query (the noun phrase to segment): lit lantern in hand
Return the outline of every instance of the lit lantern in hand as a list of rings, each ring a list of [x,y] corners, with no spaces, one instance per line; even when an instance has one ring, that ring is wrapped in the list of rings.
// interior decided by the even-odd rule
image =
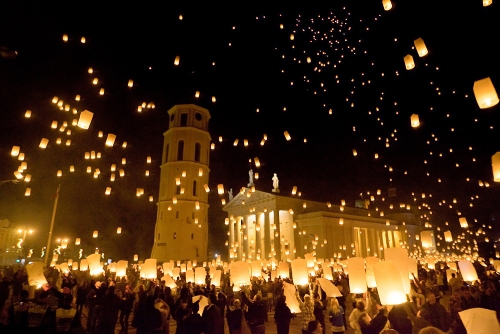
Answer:
[[[404,303],[408,300],[405,292],[398,269],[394,263],[390,261],[382,261],[373,266],[375,278],[379,295],[382,305],[396,305]]]
[[[473,282],[478,280],[477,272],[476,271],[472,263],[468,261],[458,261],[458,266],[459,266],[462,277],[465,282]]]
[[[359,294],[366,293],[367,289],[366,275],[364,267],[365,267],[365,262],[363,258],[359,257],[348,258],[347,267],[349,275],[349,284],[351,293]]]
[[[309,282],[308,276],[307,261],[304,259],[294,259],[291,263],[292,275],[293,281],[295,285],[307,285]]]

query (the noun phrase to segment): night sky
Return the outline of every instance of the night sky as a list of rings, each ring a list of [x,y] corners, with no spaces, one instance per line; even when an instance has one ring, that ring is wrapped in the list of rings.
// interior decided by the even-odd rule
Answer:
[[[209,130],[215,147],[210,156],[210,251],[226,256],[224,214],[216,188],[219,183],[236,192],[248,183],[249,158],[257,174],[256,189],[271,192],[273,172],[279,175],[281,195],[291,196],[292,186],[297,186],[303,198],[337,204],[344,198],[349,206],[357,199],[373,199],[369,208],[387,213],[400,210],[400,203],[410,204],[421,211],[422,217],[440,235],[446,230],[467,235],[453,250],[499,238],[499,185],[493,182],[490,157],[500,149],[499,106],[480,110],[472,92],[474,81],[489,77],[500,90],[500,57],[496,41],[500,28],[500,15],[497,2],[483,8],[481,0],[461,2],[447,0],[436,3],[417,1],[393,1],[393,9],[385,12],[380,1],[320,1],[291,5],[245,5],[245,9],[214,4],[172,4],[168,9],[144,1],[131,6],[90,6],[1,3],[0,12],[0,180],[10,180],[22,161],[10,155],[13,145],[20,146],[32,181],[0,184],[0,217],[36,232],[26,242],[37,256],[46,242],[57,186],[61,187],[53,237],[81,238],[86,255],[98,246],[106,258],[130,260],[137,252],[142,259],[149,257],[153,241],[163,136],[168,127],[167,110],[176,104],[194,103],[211,111]],[[88,131],[71,124],[84,109],[95,113]],[[421,36],[430,52],[424,57],[419,57],[412,42]],[[406,71],[403,57],[412,54],[416,68]],[[126,172],[111,183],[111,164]],[[117,135],[113,148],[104,146],[108,132]],[[85,152],[101,152],[101,159],[84,160]],[[420,126],[414,129],[410,124],[410,115],[419,114]],[[458,218],[466,216],[470,229],[460,229]],[[50,139],[47,149],[37,147],[43,137]],[[63,102],[63,110],[51,101],[56,97]],[[137,187],[145,189],[141,198],[136,196]],[[112,187],[111,195],[105,196],[105,187]],[[93,230],[99,230],[99,238],[92,239]],[[97,167],[101,171],[97,179],[92,176]],[[116,235],[116,227],[123,227],[122,235]],[[253,163],[255,156],[260,160],[260,168]],[[32,111],[31,118],[25,118],[26,109]],[[177,55],[181,58],[178,66],[173,63]],[[395,189],[396,196],[389,196],[389,189]],[[64,120],[69,125],[61,132]],[[29,186],[32,195],[24,196]],[[57,129],[50,127],[57,120]]]

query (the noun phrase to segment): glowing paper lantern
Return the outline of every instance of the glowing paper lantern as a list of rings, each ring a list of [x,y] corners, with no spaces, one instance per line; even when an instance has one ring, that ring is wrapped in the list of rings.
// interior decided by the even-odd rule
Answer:
[[[156,264],[156,259],[149,258],[151,259],[146,259],[142,265],[141,266],[141,270],[140,275],[142,278],[151,279],[156,279],[157,277]]]
[[[134,261],[138,261],[138,254],[135,254],[133,258]]]
[[[388,10],[392,9],[392,2],[389,0],[382,0],[384,10],[388,11]]]
[[[40,148],[44,149],[46,148],[49,141],[47,138],[42,138],[42,139],[39,145]]]
[[[107,187],[105,193],[105,195],[110,195],[111,191],[111,187]]]
[[[100,261],[101,255],[99,254],[92,254],[86,257],[88,263],[89,271],[90,275],[95,276],[99,275],[103,273],[103,267]]]
[[[216,287],[220,287],[221,278],[222,272],[221,270],[216,270],[211,281],[211,283],[215,285]]]
[[[180,61],[180,56],[176,56],[174,61],[174,65],[177,65],[175,66],[179,65]]]
[[[492,163],[493,178],[494,182],[500,182],[500,152],[498,152],[494,154],[491,159]]]
[[[203,285],[206,281],[206,273],[205,268],[201,267],[196,267],[194,273],[194,283],[197,284]]]
[[[395,264],[390,261],[382,261],[373,266],[375,278],[377,284],[377,288],[382,305],[398,305],[406,302],[407,298],[399,272]]]
[[[419,126],[420,125],[419,116],[418,114],[412,114],[411,117],[411,126],[415,128]]]
[[[408,55],[404,57],[405,66],[407,70],[410,70],[414,68],[415,66],[415,62],[414,64],[413,57],[410,55]]]
[[[25,118],[30,118],[32,113],[31,110],[27,110],[25,113]]]
[[[224,193],[224,188],[223,184],[219,184],[217,185],[218,193],[219,195],[223,195]]]
[[[419,38],[414,40],[414,44],[419,56],[422,57],[426,56],[428,53],[428,52],[427,48],[422,38]]]
[[[26,188],[25,192],[25,196],[30,196],[31,194],[31,188]]]
[[[288,263],[286,262],[281,261],[278,266],[277,271],[277,275],[283,279],[285,278],[289,278],[289,275],[290,271]]]
[[[409,276],[409,263],[407,249],[395,247],[391,247],[384,250],[384,254],[385,260],[393,262],[396,266],[400,274],[402,284],[406,294],[410,294],[411,290]]]
[[[261,277],[262,275],[262,264],[260,260],[256,260],[251,262],[251,266],[252,276],[257,277]]]
[[[235,286],[246,285],[250,285],[250,274],[248,266],[248,263],[247,263],[243,261],[237,261],[230,264],[231,281]]]
[[[380,259],[376,257],[367,257],[365,258],[366,268],[366,279],[367,287],[372,288],[376,287],[376,283],[373,269],[373,265],[381,261],[380,260]]]
[[[478,280],[477,272],[476,271],[472,263],[468,261],[458,261],[458,266],[459,266],[462,277],[465,282],[473,282]]]
[[[366,276],[364,267],[365,267],[364,259],[360,257],[354,257],[348,259],[347,264],[347,268],[349,275],[349,284],[351,292],[357,294],[365,293],[367,290]]]
[[[500,333],[500,325],[497,319],[496,313],[495,311],[482,308],[472,308],[464,311],[458,312],[458,313],[467,332],[468,333],[481,334]]]
[[[434,232],[432,231],[422,231],[420,234],[420,236],[422,247],[428,250],[430,250],[435,249],[436,245],[435,241]]]
[[[43,269],[44,265],[42,262],[35,262],[28,264],[25,266],[28,278],[28,284],[31,286],[41,287],[42,285],[47,284],[47,281],[43,273],[44,267]]]
[[[306,253],[304,255],[306,262],[308,268],[314,267],[315,262],[315,258],[313,254],[314,253]]]
[[[85,110],[80,113],[80,114],[77,126],[83,129],[88,129],[91,123],[93,117],[93,113],[87,110]]]
[[[468,224],[466,219],[465,217],[461,217],[460,216],[459,221],[461,228],[468,228]]]
[[[14,156],[18,156],[20,152],[20,147],[18,146],[13,146],[11,151],[11,155]]]
[[[105,145],[109,147],[112,147],[114,144],[116,137],[116,135],[109,133],[111,134],[108,134]]]
[[[117,229],[117,234],[121,234],[122,230],[121,226],[120,228],[119,226]]]
[[[497,93],[490,78],[488,77],[474,82],[473,89],[474,94],[477,102],[481,110],[482,109],[489,108],[498,104],[499,100]]]
[[[187,269],[185,273],[186,277],[186,282],[194,282],[195,280],[195,275],[193,270],[191,269]]]
[[[284,131],[284,135],[287,141],[290,141],[291,139],[291,137],[289,133],[287,132],[289,131]]]
[[[306,259],[294,259],[291,263],[292,274],[292,278],[295,285],[306,285],[309,283],[308,274],[307,263]]]
[[[117,262],[116,267],[116,276],[122,277],[126,276],[126,273],[128,265],[128,261],[124,260],[121,260]]]
[[[289,307],[291,312],[296,314],[301,312],[299,304],[296,298],[296,287],[293,285],[286,282],[283,282],[283,291],[286,298],[285,302],[288,307]],[[296,284],[295,279],[294,282]]]
[[[339,290],[332,282],[325,278],[317,278],[322,290],[326,293],[326,297],[342,297],[342,293]]]
[[[444,233],[445,241],[448,242],[452,242],[453,240],[451,231],[445,231]]]

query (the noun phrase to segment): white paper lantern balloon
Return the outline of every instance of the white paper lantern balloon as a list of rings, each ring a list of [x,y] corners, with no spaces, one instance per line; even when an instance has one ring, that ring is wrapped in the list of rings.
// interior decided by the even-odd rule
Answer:
[[[307,285],[309,282],[307,263],[307,259],[295,259],[291,261],[292,278],[295,285]]]
[[[194,275],[195,273],[195,281],[194,279],[195,284],[205,284],[206,280],[206,273],[205,268],[201,267],[196,267],[195,270]]]
[[[31,286],[41,287],[42,285],[47,284],[47,281],[43,273],[44,267],[43,269],[44,265],[42,262],[35,262],[28,264],[25,266],[28,278],[28,284]]]
[[[122,277],[126,276],[127,269],[128,265],[128,261],[124,260],[121,260],[117,262],[116,269],[116,276]]]
[[[407,299],[399,271],[394,263],[390,261],[382,261],[373,266],[375,278],[377,284],[377,288],[382,305],[396,305],[404,303],[408,300]]]
[[[365,258],[366,268],[366,279],[367,287],[372,288],[376,287],[376,283],[373,269],[373,265],[381,261],[380,260],[380,259],[376,257],[367,257]]]
[[[459,266],[463,281],[468,282],[473,282],[478,280],[477,272],[476,271],[473,265],[470,261],[458,261],[458,266]]]
[[[351,293],[360,294],[365,293],[367,290],[366,275],[364,267],[365,265],[364,258],[358,257],[348,258],[347,265],[349,276],[349,284]]]
[[[400,274],[401,280],[406,294],[410,294],[411,287],[409,277],[409,262],[407,253],[407,249],[403,248],[392,247],[384,250],[385,261],[392,261],[396,266]]]

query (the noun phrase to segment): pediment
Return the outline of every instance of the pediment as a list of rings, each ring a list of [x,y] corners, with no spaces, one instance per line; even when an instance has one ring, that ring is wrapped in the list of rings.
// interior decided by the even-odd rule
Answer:
[[[250,205],[260,203],[267,201],[273,200],[277,197],[275,194],[255,190],[253,193],[250,188],[245,188],[245,192],[240,192],[228,203],[223,207],[223,211],[228,211],[233,208],[241,207],[244,200],[245,205]],[[247,195],[250,194],[250,196]]]

